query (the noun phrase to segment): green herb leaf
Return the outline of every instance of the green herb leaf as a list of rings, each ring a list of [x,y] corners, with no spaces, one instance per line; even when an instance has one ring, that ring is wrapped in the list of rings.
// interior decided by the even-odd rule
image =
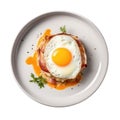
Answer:
[[[30,80],[29,82],[34,82],[34,80]]]
[[[43,85],[47,83],[46,79],[41,76],[37,77],[35,77],[35,76],[32,72],[31,75],[32,80],[28,81],[31,82],[37,83],[40,88],[43,88],[45,86]]]
[[[62,27],[60,27],[60,31],[64,33],[66,33],[66,26],[65,25]]]
[[[33,73],[31,73],[31,77],[34,79],[35,78]]]

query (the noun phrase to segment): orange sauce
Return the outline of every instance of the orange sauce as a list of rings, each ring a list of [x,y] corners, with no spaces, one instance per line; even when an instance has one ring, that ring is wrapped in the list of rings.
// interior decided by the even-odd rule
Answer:
[[[40,68],[38,64],[37,57],[38,59],[38,55],[36,51],[33,56],[28,57],[25,62],[27,63],[25,64],[32,65],[34,70],[34,71],[37,76],[41,75],[40,74],[41,69]]]
[[[69,87],[74,86],[79,83],[81,79],[74,81],[68,81],[64,83],[55,84],[49,83],[47,84],[52,88],[54,88],[58,90],[62,90]]]
[[[45,38],[46,36],[50,36],[51,34],[51,30],[49,29],[47,29],[44,33],[39,39],[37,45],[37,47],[38,49],[41,43]]]
[[[38,63],[38,55],[37,50],[36,50],[33,55],[34,56],[30,56],[26,59],[25,63],[26,61],[26,64],[34,66],[33,67],[34,71],[37,76],[40,76],[41,70],[41,69]],[[80,80],[72,81],[67,81],[63,83],[60,83],[56,84],[58,83],[54,84],[48,82],[47,85],[48,83],[48,87],[49,86],[52,88],[54,88],[58,90],[62,90],[68,87],[73,86],[77,84],[78,84],[81,79],[81,75],[79,79]],[[51,30],[49,29],[47,29],[44,34],[40,37],[37,44],[37,47],[38,49],[41,43],[45,38],[46,36],[50,36],[51,34]]]

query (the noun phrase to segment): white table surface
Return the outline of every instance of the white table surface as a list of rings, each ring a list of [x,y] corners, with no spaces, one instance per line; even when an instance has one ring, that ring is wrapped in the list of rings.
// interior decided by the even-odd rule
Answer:
[[[106,119],[111,120],[120,120],[119,110],[120,112],[120,74],[119,70],[120,64],[120,23],[120,15],[119,13],[120,9],[119,5],[119,0],[99,0],[101,1],[93,0],[63,0],[59,1],[51,0],[19,0],[21,1],[13,0],[1,0],[0,3],[0,43],[1,41],[0,50],[0,73],[1,71],[0,78],[0,120],[19,120],[23,119],[30,120],[36,120],[40,119],[49,120],[49,119],[56,120],[67,119],[96,120]],[[61,108],[57,108],[45,106],[38,103],[34,101],[24,94],[24,92],[19,88],[14,79],[11,68],[11,63],[10,59],[12,46],[16,36],[24,25],[32,19],[41,14],[52,11],[59,11],[59,10],[72,12],[77,13],[85,17],[90,19],[99,29],[102,33],[105,38],[108,47],[109,53],[109,66],[107,74],[102,84],[98,90],[88,99],[81,103],[70,107]]]

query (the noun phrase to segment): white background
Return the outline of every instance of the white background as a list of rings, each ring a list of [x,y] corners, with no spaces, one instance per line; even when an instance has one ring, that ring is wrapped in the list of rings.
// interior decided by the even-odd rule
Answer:
[[[113,120],[120,120],[120,69],[119,71],[120,63],[120,33],[120,5],[119,0],[58,0],[18,0],[0,0],[0,120],[20,120],[24,119],[29,120],[38,120],[42,119],[46,120],[50,119],[55,120],[67,119],[73,120],[71,119],[92,120],[100,120],[104,119]],[[98,90],[88,99],[81,103],[70,107],[61,108],[57,108],[45,106],[38,103],[34,101],[24,94],[22,90],[19,88],[14,79],[14,77],[11,71],[11,64],[10,59],[12,46],[16,36],[19,32],[22,27],[28,22],[35,17],[46,12],[55,11],[58,10],[69,11],[77,13],[82,15],[88,18],[95,23],[102,33],[106,40],[109,52],[109,66],[107,74],[102,84]]]

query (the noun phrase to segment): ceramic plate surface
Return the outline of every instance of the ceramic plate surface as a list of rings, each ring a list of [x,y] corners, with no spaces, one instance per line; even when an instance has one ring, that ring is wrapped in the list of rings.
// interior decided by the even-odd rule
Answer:
[[[84,100],[94,93],[100,85],[103,80],[107,70],[108,62],[108,53],[105,41],[102,35],[95,25],[87,19],[81,16],[72,13],[66,12],[50,12],[52,13],[47,13],[36,18],[29,22],[20,32],[17,37],[13,46],[11,59],[12,57],[12,66],[13,72],[18,83],[25,92],[26,93],[32,98],[42,104],[48,105],[51,106],[67,106],[75,104],[80,102]],[[28,56],[33,55],[38,39],[41,35],[47,28],[51,29],[53,34],[58,33],[60,32],[59,28],[64,25],[66,26],[67,32],[72,34],[78,36],[84,44],[86,49],[88,61],[88,66],[86,70],[85,71],[83,80],[77,85],[63,90],[58,90],[48,87],[50,86],[45,85],[45,88],[41,89],[35,84],[33,84],[28,81],[32,78],[30,78],[30,73],[34,73],[31,65],[26,65],[25,61]]]

